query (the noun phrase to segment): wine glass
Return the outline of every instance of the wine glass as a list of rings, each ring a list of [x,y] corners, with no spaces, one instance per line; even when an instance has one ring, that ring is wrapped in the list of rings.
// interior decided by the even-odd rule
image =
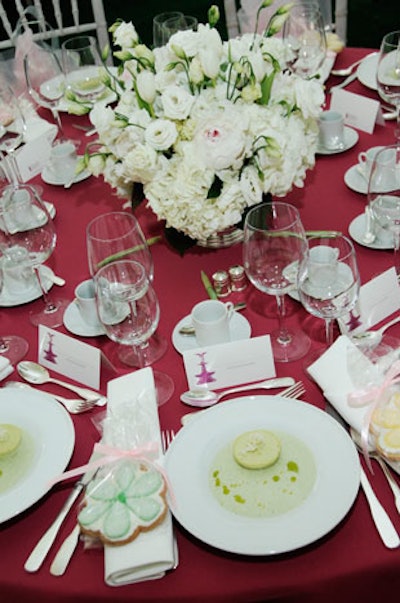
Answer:
[[[67,88],[79,102],[92,102],[98,100],[106,90],[105,79],[106,72],[98,47],[96,38],[92,36],[79,36],[65,40],[62,45],[62,58]]]
[[[157,296],[142,264],[131,260],[120,260],[104,265],[94,277],[98,315],[108,337],[123,346],[119,353],[119,357],[124,364],[140,368],[150,366],[153,362],[152,356],[148,354],[148,341],[155,332],[159,322],[160,311]],[[168,375],[153,370],[157,394],[158,405],[162,405],[171,397],[174,387],[172,379]]]
[[[29,348],[29,344],[24,338],[14,335],[0,335],[0,356],[7,358],[12,365],[16,365],[26,354]],[[0,265],[0,295],[4,285],[4,273],[2,268]]]
[[[154,277],[154,266],[152,256],[148,245],[138,221],[132,213],[124,212],[110,212],[96,217],[87,225],[86,236],[89,271],[93,278],[102,267],[110,262],[123,259],[137,261],[143,265],[151,283]],[[168,345],[165,338],[157,333],[149,339],[147,354],[151,355],[153,363],[165,354]]]
[[[330,346],[333,342],[333,321],[349,312],[355,306],[359,296],[360,280],[355,251],[352,242],[345,236],[339,234],[334,236],[326,237],[320,236],[308,238],[308,251],[300,263],[298,274],[298,293],[302,304],[309,313],[325,320],[325,331],[326,345]],[[309,365],[324,352],[324,348],[308,358]]]
[[[20,180],[19,170],[15,158],[15,151],[21,145],[24,140],[26,129],[26,124],[22,109],[20,104],[12,89],[6,85],[0,85],[0,151],[6,154],[7,161],[3,168],[5,170],[8,181],[17,184]]]
[[[285,47],[286,63],[289,70],[305,79],[312,77],[316,75],[324,60],[326,55],[326,41],[324,24],[321,13],[317,4],[311,3],[304,5],[294,5],[291,9],[289,15],[284,24],[282,36]]]
[[[395,137],[398,144],[400,144],[400,29],[389,33],[384,36],[381,43],[376,74],[377,89],[380,96],[387,102],[394,105],[396,110],[396,122]]]
[[[245,218],[243,248],[244,266],[247,276],[255,287],[263,292],[276,297],[278,311],[279,325],[278,329],[270,334],[273,352],[275,360],[279,362],[286,362],[300,358],[306,354],[310,346],[310,341],[306,334],[299,329],[291,331],[287,326],[285,319],[285,294],[295,287],[298,265],[307,250],[307,242],[305,232],[297,209],[290,204],[279,202],[272,202],[258,205],[250,210]]]
[[[49,47],[42,47],[40,57],[42,63],[38,67],[37,57],[27,54],[24,58],[24,66],[25,76],[29,93],[37,104],[39,106],[50,110],[54,120],[58,126],[59,136],[63,139],[64,137],[62,124],[59,109],[59,104],[65,93],[66,85],[65,78],[61,63],[60,54],[56,52]]]
[[[30,320],[35,326],[42,324],[51,327],[62,325],[64,310],[69,300],[50,298],[43,273],[40,269],[42,263],[48,259],[54,250],[56,243],[56,234],[53,222],[44,203],[39,196],[35,188],[28,185],[6,186],[2,191],[0,210],[0,248],[4,256],[19,264],[20,271],[28,286],[30,278],[35,276],[44,300],[44,305],[42,310],[30,312]]]
[[[170,11],[168,12],[164,12],[157,15],[153,18],[153,46],[158,47],[162,46],[166,44],[168,40],[165,35],[164,24],[167,20],[172,19],[180,20],[184,18],[183,13],[178,11]]]
[[[373,220],[385,231],[391,233],[393,238],[394,260],[394,264],[398,277],[400,276],[400,145],[396,144],[390,146],[384,147],[375,154],[370,172],[367,195],[369,207],[372,213]]]

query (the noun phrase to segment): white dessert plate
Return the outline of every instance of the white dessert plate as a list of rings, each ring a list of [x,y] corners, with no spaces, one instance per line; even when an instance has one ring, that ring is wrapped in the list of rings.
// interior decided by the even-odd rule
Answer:
[[[27,286],[24,290],[17,294],[17,293],[9,291],[5,285],[0,293],[0,307],[12,307],[21,305],[32,301],[41,297],[42,292],[36,278],[32,283]],[[54,275],[53,271],[45,265],[41,265],[39,269],[43,285],[46,291],[49,291],[53,285],[52,275]]]
[[[367,194],[368,190],[368,184],[366,179],[360,171],[360,166],[357,164],[349,168],[346,172],[344,176],[344,180],[346,185],[352,190],[359,193]]]
[[[357,69],[357,78],[364,86],[377,91],[376,74],[377,66],[379,58],[379,54],[377,52],[376,54],[368,57],[363,60],[360,64]]]
[[[360,468],[358,453],[347,432],[328,414],[308,403],[279,396],[260,395],[237,398],[206,410],[180,430],[169,446],[165,459],[165,467],[176,503],[170,507],[179,523],[195,537],[216,548],[233,553],[249,555],[274,555],[298,549],[318,540],[338,525],[352,507],[359,488]],[[242,433],[253,429],[264,429],[286,433],[301,440],[311,452],[315,462],[317,475],[310,494],[303,502],[288,512],[273,516],[256,518],[238,515],[223,508],[214,496],[209,485],[211,468],[217,453]]]
[[[353,219],[353,220],[350,224],[348,230],[352,239],[361,245],[371,249],[384,250],[388,250],[393,249],[393,242],[390,234],[381,229],[379,230],[379,234],[373,242],[368,244],[362,239],[366,230],[366,221],[365,212]]]
[[[172,341],[175,348],[181,354],[186,351],[198,347],[195,336],[181,335],[178,330],[183,327],[191,324],[191,316],[189,315],[179,321],[172,333]],[[237,312],[234,312],[230,321],[230,328],[231,340],[233,341],[250,338],[251,334],[251,328],[250,324],[246,318]]]
[[[45,166],[41,174],[42,180],[47,184],[59,186],[63,186],[67,183],[65,179],[55,174],[49,166]],[[91,173],[85,169],[74,177],[73,184],[80,182],[90,177]]]
[[[23,430],[23,437],[28,444],[29,454],[24,468],[22,465],[20,477],[13,486],[0,493],[0,523],[4,522],[20,513],[31,506],[49,491],[48,482],[63,472],[69,461],[74,448],[75,436],[73,423],[67,411],[48,395],[39,392],[15,388],[0,391],[0,410],[1,422],[18,426]]]
[[[352,128],[345,126],[344,129],[344,147],[339,149],[327,149],[319,144],[316,151],[317,154],[326,155],[331,155],[341,153],[346,151],[353,147],[359,140],[359,136],[357,132]]]
[[[84,321],[77,305],[75,301],[72,301],[67,307],[64,314],[63,319],[64,326],[72,333],[79,336],[92,337],[105,334],[104,327],[99,323],[96,325],[90,325]]]

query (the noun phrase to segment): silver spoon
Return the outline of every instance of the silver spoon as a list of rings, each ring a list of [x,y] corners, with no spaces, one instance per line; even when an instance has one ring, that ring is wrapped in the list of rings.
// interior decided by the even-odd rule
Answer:
[[[361,332],[357,334],[352,335],[350,334],[351,338],[358,341],[364,341],[367,343],[371,343],[378,344],[382,338],[383,334],[387,329],[400,321],[400,315],[399,315],[381,327],[380,329]]]
[[[30,361],[23,361],[18,363],[17,370],[20,376],[27,382],[38,385],[46,383],[54,383],[71,390],[84,399],[93,400],[97,401],[100,397],[99,393],[89,389],[83,388],[52,378],[48,370],[40,364]]]
[[[375,52],[373,52],[353,63],[349,66],[345,68],[339,69],[332,69],[330,73],[335,76],[345,76],[350,75],[350,74],[356,66],[357,66],[363,61],[369,57],[378,54]]]
[[[370,457],[377,461],[381,468],[386,478],[394,496],[396,508],[399,514],[400,512],[400,488],[396,481],[393,477],[390,471],[385,462],[379,454],[375,449],[369,448],[368,453]],[[359,450],[361,451],[361,446],[360,435],[351,427],[350,432],[351,437]]]
[[[202,407],[208,407],[214,405],[223,397],[233,393],[247,391],[257,389],[270,389],[289,386],[295,383],[294,379],[290,377],[284,377],[282,378],[275,378],[249,385],[240,386],[226,390],[220,393],[215,392],[206,388],[195,389],[184,392],[180,397],[181,401],[191,406]]]

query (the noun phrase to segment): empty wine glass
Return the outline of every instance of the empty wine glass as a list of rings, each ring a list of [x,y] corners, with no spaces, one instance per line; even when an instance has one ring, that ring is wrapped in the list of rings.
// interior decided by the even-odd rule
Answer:
[[[316,75],[324,60],[326,55],[326,41],[324,24],[321,13],[318,6],[312,3],[295,5],[291,9],[289,15],[284,24],[282,36],[285,47],[285,51],[286,65],[290,71],[304,78],[309,78]]]
[[[5,169],[6,175],[9,182],[16,183],[20,182],[20,177],[15,155],[16,149],[23,143],[26,131],[26,124],[22,109],[19,101],[10,87],[6,85],[0,85],[0,151],[5,154],[7,160],[5,166],[3,161],[3,169]]]
[[[384,147],[375,154],[370,173],[368,185],[368,201],[372,214],[373,218],[380,227],[393,236],[394,264],[398,277],[400,277],[400,146],[396,144],[390,146]]]
[[[79,102],[90,102],[98,100],[106,90],[105,80],[106,72],[100,53],[96,38],[92,36],[79,36],[66,40],[62,45],[62,57],[64,72],[66,76],[66,80],[67,88],[77,100]]]
[[[66,87],[65,78],[61,63],[60,54],[50,48],[42,47],[40,50],[40,67],[38,63],[37,55],[26,54],[24,58],[24,66],[25,76],[29,93],[37,104],[41,107],[47,108],[51,111],[53,118],[57,125],[60,137],[64,139],[63,129],[59,109],[60,100],[64,97]]]
[[[333,342],[333,321],[349,312],[355,305],[358,299],[360,284],[360,280],[355,251],[352,242],[346,237],[342,235],[327,237],[311,237],[308,241],[308,249],[299,266],[297,287],[301,302],[309,313],[325,320],[325,329],[326,345],[330,346]],[[310,364],[326,350],[324,348],[307,358]]]
[[[310,346],[310,341],[306,334],[299,329],[289,331],[285,319],[285,294],[294,288],[296,282],[298,265],[303,258],[307,248],[307,242],[305,232],[297,209],[290,204],[279,202],[272,202],[258,205],[250,210],[245,218],[243,251],[244,265],[247,276],[255,287],[266,294],[275,296],[277,303],[279,323],[278,329],[270,334],[272,347],[275,360],[281,362],[286,362],[300,358],[306,354]]]
[[[24,338],[14,335],[0,335],[0,356],[8,359],[12,365],[16,365],[26,354],[29,348],[29,344]],[[0,296],[4,286],[3,270],[0,266]]]
[[[168,39],[165,34],[164,25],[165,22],[170,19],[183,19],[184,17],[183,13],[178,11],[167,11],[169,12],[164,12],[157,15],[153,18],[153,47],[159,47],[164,45],[167,43]]]
[[[93,278],[101,268],[111,262],[123,259],[137,261],[143,265],[148,278],[152,283],[154,276],[154,268],[153,259],[148,244],[137,219],[132,213],[124,212],[111,212],[95,217],[88,225],[86,231],[87,253],[90,274]],[[159,359],[165,354],[168,344],[166,339],[156,332],[148,341],[147,352],[154,362]]]
[[[377,89],[380,96],[387,102],[394,105],[396,110],[396,121],[395,138],[400,145],[400,29],[389,33],[384,36],[381,43],[376,74]]]
[[[64,311],[68,301],[64,299],[54,299],[47,293],[51,283],[46,284],[41,266],[50,256],[54,250],[56,243],[56,234],[53,222],[45,205],[37,193],[35,188],[28,185],[6,186],[2,192],[0,210],[0,248],[4,256],[10,258],[14,261],[18,261],[22,277],[29,281],[35,275],[45,304],[41,310],[30,312],[30,319],[33,325],[43,324],[52,328],[62,324]]]
[[[144,268],[139,262],[128,260],[121,260],[107,264],[96,273],[95,278],[96,301],[99,318],[107,335],[111,340],[123,345],[118,356],[124,364],[140,368],[150,366],[153,362],[152,357],[148,355],[148,341],[155,332],[158,326],[160,313],[158,299]],[[174,387],[172,379],[168,375],[153,370],[157,394],[158,405],[162,405],[171,397]]]

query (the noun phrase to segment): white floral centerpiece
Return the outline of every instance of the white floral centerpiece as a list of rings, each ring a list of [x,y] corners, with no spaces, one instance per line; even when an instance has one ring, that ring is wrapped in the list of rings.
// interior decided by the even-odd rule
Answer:
[[[85,166],[95,175],[102,175],[121,197],[132,198],[133,188],[139,185],[148,204],[160,220],[165,220],[166,227],[179,231],[195,241],[201,241],[240,222],[246,209],[260,202],[266,193],[282,197],[294,187],[303,187],[307,169],[314,167],[318,135],[318,119],[324,99],[323,86],[317,79],[304,80],[285,69],[283,40],[272,36],[280,29],[291,4],[277,9],[264,35],[246,34],[224,42],[214,26],[219,17],[217,6],[209,10],[209,24],[199,24],[197,31],[182,31],[173,35],[166,46],[151,49],[140,43],[134,24],[119,21],[111,27],[114,43],[122,49],[114,53],[121,62],[117,84],[110,81],[119,95],[114,107],[98,103],[91,109],[90,118],[98,134],[99,148],[84,157]],[[274,2],[265,0],[259,10]]]

